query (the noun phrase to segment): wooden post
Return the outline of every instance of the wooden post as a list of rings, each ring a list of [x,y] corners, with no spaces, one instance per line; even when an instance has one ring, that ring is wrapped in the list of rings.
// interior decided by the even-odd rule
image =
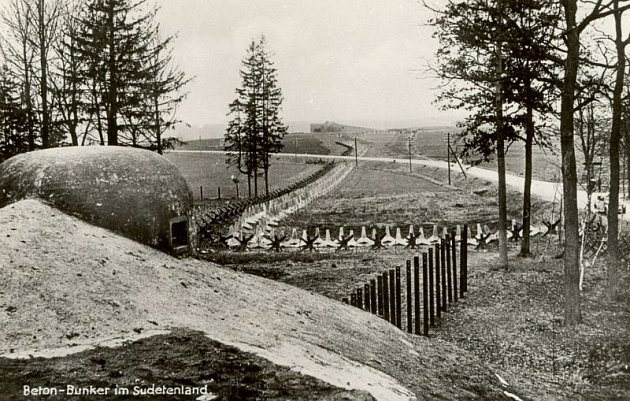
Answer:
[[[389,272],[390,298],[390,322],[396,326],[396,307],[395,303],[396,299],[395,273],[395,272],[392,268]]]
[[[364,287],[365,306],[365,310],[369,312],[371,309],[371,305],[370,303],[371,299],[370,288],[369,284],[365,284]]]
[[[442,307],[442,311],[446,311],[448,307],[447,300],[447,286],[446,282],[447,278],[446,273],[445,250],[445,245],[443,241],[440,241],[440,256],[441,264],[440,262],[441,277]]]
[[[361,309],[363,309],[363,301],[362,288],[357,288],[356,292],[357,296],[357,307]]]
[[[450,152],[450,132],[447,132],[447,155],[448,175],[448,181],[449,187],[451,184],[451,171]]]
[[[428,337],[429,333],[429,320],[428,297],[428,275],[427,254],[423,253],[423,297],[423,331],[424,335]]]
[[[383,286],[383,277],[380,273],[377,277],[377,281],[378,301],[378,306],[377,313],[379,316],[383,316],[384,310],[384,299],[383,295],[384,291]]]
[[[436,315],[439,320],[441,317],[442,302],[441,301],[441,284],[440,253],[440,249],[438,244],[434,244],[435,252],[435,285],[436,295],[435,299],[436,307]]]
[[[406,302],[407,328],[407,332],[413,333],[412,326],[412,291],[411,268],[411,261],[407,259],[406,264]]]
[[[452,234],[451,241],[451,245],[452,259],[451,263],[452,265],[453,287],[453,296],[454,302],[458,302],[458,293],[457,270],[457,255],[456,250],[457,246],[455,233]]]
[[[370,304],[371,308],[370,312],[373,314],[377,313],[376,292],[376,280],[371,278],[370,283]]]
[[[453,302],[452,287],[451,261],[450,246],[450,237],[451,236],[447,235],[445,241],[445,256],[446,260],[447,280],[448,302],[449,306]]]
[[[444,256],[446,259],[446,289],[448,292],[448,303],[449,305],[453,303],[453,276],[451,273],[451,237],[447,234],[444,246]]]
[[[420,335],[420,302],[419,287],[420,289],[419,280],[420,275],[419,270],[419,258],[417,255],[414,259],[414,314],[415,318],[414,331],[416,335]]]
[[[389,308],[390,304],[389,299],[388,276],[388,272],[386,271],[382,273],[383,293],[383,316],[386,321],[390,321],[390,317]]]
[[[400,266],[396,266],[395,272],[396,276],[396,326],[400,329],[402,329],[401,320],[401,270]]]
[[[428,252],[428,279],[429,301],[429,311],[430,325],[435,327],[435,314],[434,305],[435,301],[434,290],[434,282],[433,259],[433,249],[429,247]]]
[[[200,186],[200,199],[203,200],[203,186]]]
[[[221,190],[219,186],[218,188],[218,198],[220,201],[221,197]]]
[[[467,278],[468,274],[467,267],[467,252],[468,232],[468,228],[467,224],[464,224],[462,234],[460,246],[460,259],[461,257],[460,266],[460,276],[461,280],[460,289],[460,296],[464,298],[464,295],[467,291]]]

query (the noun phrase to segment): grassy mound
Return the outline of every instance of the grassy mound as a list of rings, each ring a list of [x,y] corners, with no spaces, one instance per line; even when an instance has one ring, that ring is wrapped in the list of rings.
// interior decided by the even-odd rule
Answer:
[[[103,229],[91,226],[34,200],[25,200],[0,209],[0,244],[5,251],[0,254],[4,283],[0,298],[0,366],[10,363],[8,358],[19,353],[36,356],[52,348],[98,344],[106,338],[124,337],[152,329],[172,330],[181,327],[202,332],[215,341],[232,346],[339,388],[366,392],[381,400],[438,399],[469,399],[508,400],[514,391],[501,384],[497,377],[476,358],[454,346],[442,341],[411,336],[398,330],[383,320],[344,304],[285,284],[228,270],[198,260],[179,260]],[[306,395],[310,390],[307,385],[303,390]]]

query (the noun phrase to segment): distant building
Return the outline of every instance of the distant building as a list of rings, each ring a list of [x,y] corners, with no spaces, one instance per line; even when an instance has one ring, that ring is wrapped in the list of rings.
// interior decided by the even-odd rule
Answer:
[[[333,122],[327,121],[323,123],[318,123],[310,124],[310,133],[355,133],[374,132],[374,129],[353,126],[343,125]]]
[[[319,123],[311,124],[310,127],[310,131],[311,133],[334,132],[343,132],[344,128],[344,126],[333,122],[328,122],[328,121],[324,123]]]

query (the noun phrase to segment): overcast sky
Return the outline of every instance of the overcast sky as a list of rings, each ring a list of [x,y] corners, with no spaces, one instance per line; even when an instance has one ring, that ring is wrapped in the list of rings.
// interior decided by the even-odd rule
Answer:
[[[192,124],[225,123],[229,104],[235,97],[235,88],[240,85],[239,69],[249,42],[262,34],[266,35],[269,47],[273,52],[284,99],[282,118],[286,121],[367,121],[398,122],[402,120],[424,120],[441,116],[432,102],[434,82],[422,71],[436,49],[429,28],[423,26],[430,14],[414,0],[157,0],[162,7],[158,16],[165,32],[180,32],[175,45],[175,58],[182,70],[196,79],[189,87],[190,94],[180,108],[179,117]]]

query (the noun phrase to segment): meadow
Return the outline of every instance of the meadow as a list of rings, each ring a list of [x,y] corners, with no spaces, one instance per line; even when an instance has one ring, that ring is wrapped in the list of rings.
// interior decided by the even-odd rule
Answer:
[[[247,176],[238,172],[236,168],[225,163],[225,156],[221,154],[187,152],[183,153],[171,152],[166,152],[165,156],[178,167],[192,189],[195,200],[201,200],[203,191],[203,199],[218,198],[219,187],[222,199],[236,197],[236,185],[232,180],[232,176],[238,177],[239,196],[246,197],[248,192]],[[322,166],[315,164],[306,164],[304,160],[299,158],[297,162],[292,158],[273,159],[269,174],[270,184],[270,190],[283,188],[306,177],[318,170]],[[259,194],[264,194],[264,178],[260,177],[258,183]]]
[[[283,146],[281,153],[315,154],[316,155],[341,154],[345,149],[334,143],[343,138],[337,134],[331,133],[320,133],[316,134],[304,133],[289,133],[284,137],[282,142]],[[223,150],[223,138],[209,138],[211,139],[191,140],[177,147],[178,150]]]

